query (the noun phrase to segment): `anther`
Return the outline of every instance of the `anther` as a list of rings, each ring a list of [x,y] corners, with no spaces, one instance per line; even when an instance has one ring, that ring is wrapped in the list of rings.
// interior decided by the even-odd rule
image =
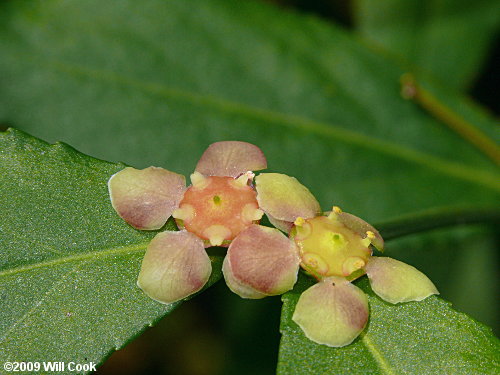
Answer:
[[[332,210],[328,216],[328,219],[332,220],[336,220],[338,219],[338,215],[342,213],[342,212],[341,208],[337,206],[333,206],[332,209]]]
[[[295,225],[299,227],[304,225],[305,221],[305,219],[301,217],[297,217],[295,221],[294,222]]]
[[[363,258],[357,257],[348,257],[344,262],[342,266],[342,269],[344,276],[348,276],[352,273],[362,268],[366,265],[366,263]]]

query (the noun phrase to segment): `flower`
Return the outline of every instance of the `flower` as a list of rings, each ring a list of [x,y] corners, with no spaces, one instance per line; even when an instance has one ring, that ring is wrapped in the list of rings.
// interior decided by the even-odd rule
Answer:
[[[308,189],[293,177],[277,173],[262,173],[256,177],[252,172],[268,167],[261,149],[247,142],[228,141],[214,143],[205,151],[191,176],[192,185],[186,188],[184,176],[152,166],[141,170],[128,167],[111,176],[108,183],[112,206],[121,217],[134,228],[142,230],[156,230],[162,228],[171,215],[181,230],[159,232],[150,243],[143,259],[137,285],[151,298],[163,303],[172,303],[196,293],[206,284],[212,271],[210,260],[204,248],[211,246],[229,247],[221,269],[228,287],[243,298],[260,298],[284,293],[294,287],[300,266],[319,282],[303,292],[298,301],[292,318],[300,327],[308,338],[317,343],[335,347],[345,346],[352,342],[365,328],[369,316],[367,296],[350,281],[367,274],[374,293],[390,303],[418,301],[438,292],[430,280],[423,274],[411,266],[391,258],[373,256],[371,246],[383,251],[384,242],[377,230],[361,219],[334,207],[331,212],[321,213],[320,205]],[[264,213],[276,228],[258,225]]]
[[[212,271],[210,259],[204,249],[210,246],[227,246],[234,243],[235,252],[251,253],[255,244],[260,244],[262,250],[272,254],[273,263],[249,271],[252,277],[244,280],[249,291],[254,285],[263,296],[281,294],[292,288],[296,281],[299,259],[295,246],[286,246],[290,241],[278,230],[257,225],[264,213],[259,207],[259,197],[253,186],[254,171],[266,168],[267,163],[262,151],[256,146],[245,142],[227,141],[211,144],[200,159],[191,178],[192,185],[187,187],[183,176],[162,168],[150,167],[140,170],[128,167],[110,177],[108,184],[112,206],[121,217],[134,228],[142,230],[157,230],[163,227],[170,216],[174,218],[180,230],[159,232],[151,241],[144,256],[138,278],[138,286],[151,298],[163,303],[172,303],[199,291],[207,282]],[[235,275],[229,285],[234,291],[242,270],[250,264],[234,263]],[[274,274],[274,279],[266,278],[261,285],[263,271]],[[273,246],[277,246],[278,252],[273,252]]]
[[[260,205],[274,225],[289,233],[289,240],[274,244],[271,252],[259,250],[260,244],[255,244],[251,252],[247,244],[240,249],[239,238],[229,246],[223,269],[228,285],[237,293],[246,298],[259,298],[264,296],[254,282],[255,275],[259,274],[259,285],[266,285],[266,280],[275,280],[275,275],[257,269],[264,269],[274,262],[274,254],[283,254],[279,247],[290,249],[298,254],[301,267],[319,282],[303,292],[298,301],[292,318],[300,327],[308,338],[317,343],[335,347],[349,345],[365,328],[369,314],[367,297],[360,289],[350,282],[367,273],[373,291],[381,298],[393,304],[410,301],[420,301],[433,294],[438,294],[436,287],[425,275],[413,267],[391,258],[373,256],[371,246],[383,251],[384,242],[378,231],[365,221],[336,207],[330,212],[319,214],[319,204],[309,191],[295,179],[282,174],[261,174],[256,179],[256,188]]]

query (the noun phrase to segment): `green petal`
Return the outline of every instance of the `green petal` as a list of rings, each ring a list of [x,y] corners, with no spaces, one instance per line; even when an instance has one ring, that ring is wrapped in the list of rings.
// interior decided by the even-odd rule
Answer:
[[[156,235],[149,245],[143,260],[137,284],[148,296],[157,301],[164,303],[171,303],[184,298],[200,290],[207,282],[211,273],[211,262],[205,250],[202,240],[187,231],[166,231]]]
[[[333,347],[341,347],[350,344],[363,330],[368,320],[369,311],[367,297],[360,289],[343,279],[339,278],[329,278],[311,287],[301,294],[292,318],[301,328],[309,339],[317,343]]]
[[[229,247],[225,260],[226,267],[223,271],[229,286],[234,292],[245,298],[255,298],[245,294],[248,290],[265,295],[278,295],[292,289],[296,281],[300,260],[296,244],[278,230],[254,224],[243,231],[234,239]],[[241,288],[245,288],[242,293]]]
[[[273,173],[264,173],[259,175],[255,179],[256,183],[257,197],[260,208],[275,219],[290,222],[294,222],[297,217],[307,218],[311,218],[320,213],[320,207],[318,202],[308,189],[295,178],[283,174]]]
[[[203,154],[198,163],[195,170],[200,173],[206,176],[225,176],[236,177],[245,172],[261,170],[267,168],[267,161],[262,151],[256,146],[247,142],[233,141],[224,141],[211,144]]]
[[[394,259],[386,257],[371,257],[365,268],[372,288],[375,293],[383,299],[394,304],[401,302],[416,301],[420,301],[431,295],[439,293],[434,285],[427,276],[412,266]]]
[[[108,185],[112,206],[120,216],[128,223],[135,228],[145,230],[153,230],[160,229],[165,223],[179,203],[186,189],[184,176],[169,171],[162,168],[150,167],[140,170],[130,167],[128,167],[113,175],[109,180]]]

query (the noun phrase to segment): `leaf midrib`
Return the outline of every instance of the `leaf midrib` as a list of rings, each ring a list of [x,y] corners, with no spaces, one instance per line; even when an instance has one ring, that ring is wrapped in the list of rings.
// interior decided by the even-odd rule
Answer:
[[[389,363],[377,347],[371,340],[366,332],[362,334],[361,340],[379,367],[379,368],[383,374],[392,375],[396,375],[396,372],[392,368]]]
[[[141,242],[141,243],[113,248],[103,249],[88,252],[73,254],[68,256],[35,263],[7,269],[0,271],[0,277],[10,276],[15,274],[29,271],[40,268],[56,266],[62,264],[81,261],[89,260],[93,259],[94,260],[114,255],[145,251],[150,241],[146,242]]]
[[[470,183],[483,186],[495,191],[500,191],[500,181],[497,175],[491,172],[444,159],[407,147],[403,147],[395,143],[369,136],[328,123],[309,119],[298,115],[287,114],[266,109],[209,95],[198,94],[191,91],[174,88],[159,83],[144,81],[103,69],[89,68],[76,64],[46,59],[36,55],[37,61],[64,73],[92,79],[96,81],[112,83],[133,88],[157,97],[183,101],[200,106],[216,109],[222,112],[240,115],[253,119],[262,120],[268,125],[281,126],[319,135],[386,155],[422,166],[452,177],[464,180]],[[18,53],[24,55],[34,55],[26,53]]]
[[[409,148],[405,148],[393,143],[368,136],[327,123],[308,119],[301,116],[286,114],[220,98],[207,95],[201,95],[189,91],[177,89],[151,82],[144,82],[109,71],[98,69],[90,69],[77,65],[56,63],[55,66],[68,73],[71,72],[98,80],[112,82],[136,88],[150,94],[175,99],[182,99],[195,104],[199,104],[219,109],[230,113],[244,115],[253,118],[266,120],[266,123],[298,129],[305,132],[311,132],[391,156],[409,161],[470,182],[481,184],[494,190],[500,191],[500,185],[497,175],[466,166],[462,164],[453,162]]]

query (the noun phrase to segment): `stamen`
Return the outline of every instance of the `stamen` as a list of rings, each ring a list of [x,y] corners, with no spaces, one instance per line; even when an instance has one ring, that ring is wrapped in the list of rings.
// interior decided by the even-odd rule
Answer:
[[[295,225],[299,227],[303,226],[305,222],[306,222],[304,218],[300,217],[297,217],[295,221],[294,222]]]
[[[348,276],[352,273],[362,268],[366,265],[366,263],[362,258],[358,257],[348,257],[344,262],[342,266],[342,269],[344,276]]]
[[[328,219],[332,220],[336,220],[338,219],[338,215],[343,212],[342,211],[341,208],[337,206],[333,206],[332,209],[331,213],[328,215]]]
[[[248,171],[246,172],[234,180],[234,185],[239,186],[246,186],[248,185],[248,181],[253,180],[253,179],[255,176],[254,172]]]
[[[313,273],[321,275],[326,275],[329,270],[328,264],[322,257],[317,254],[311,253],[306,253],[302,255],[302,262],[305,267],[313,272]]]
[[[189,204],[182,204],[182,206],[174,210],[172,214],[172,216],[176,219],[182,220],[184,221],[188,220],[188,221],[192,219],[194,215],[194,207]]]
[[[201,189],[207,186],[209,182],[209,181],[205,176],[200,173],[196,171],[190,175],[190,179],[192,184],[195,188]]]
[[[249,204],[245,205],[242,210],[242,218],[249,222],[257,221],[261,219],[264,213],[263,211],[255,207],[255,204]]]
[[[371,245],[373,239],[374,240],[376,238],[375,234],[371,231],[367,231],[366,233],[367,237],[363,239],[362,240],[363,245],[367,247]]]
[[[212,225],[206,229],[205,228],[204,235],[207,237],[209,241],[212,246],[220,246],[223,242],[226,239],[231,237],[231,232],[228,228],[223,225],[219,225],[215,224],[217,225]]]

